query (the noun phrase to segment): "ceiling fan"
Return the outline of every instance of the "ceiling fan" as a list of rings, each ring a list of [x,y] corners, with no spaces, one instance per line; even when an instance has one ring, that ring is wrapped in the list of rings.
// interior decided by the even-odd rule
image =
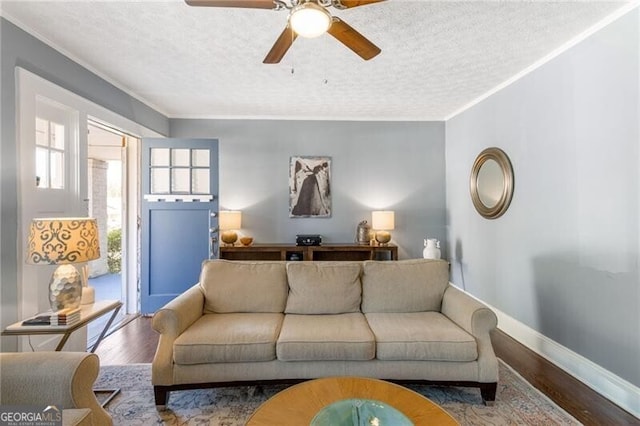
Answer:
[[[245,8],[258,9],[289,10],[287,25],[263,61],[266,64],[272,64],[279,63],[293,43],[298,35],[305,37],[316,37],[327,32],[363,59],[368,60],[378,55],[382,50],[341,19],[330,14],[327,8],[331,6],[337,9],[346,9],[381,2],[386,0],[184,0],[188,5],[192,6]]]

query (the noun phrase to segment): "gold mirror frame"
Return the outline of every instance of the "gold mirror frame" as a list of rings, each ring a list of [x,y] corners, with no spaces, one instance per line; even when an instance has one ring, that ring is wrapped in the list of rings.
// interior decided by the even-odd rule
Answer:
[[[496,147],[484,149],[477,157],[473,165],[470,178],[470,191],[473,204],[479,214],[488,219],[495,219],[503,215],[509,207],[513,195],[514,187],[514,176],[512,166],[509,158],[504,151]],[[503,183],[501,195],[495,205],[491,206],[486,206],[482,201],[479,194],[478,181],[478,176],[483,165],[490,160],[496,161],[502,173]]]

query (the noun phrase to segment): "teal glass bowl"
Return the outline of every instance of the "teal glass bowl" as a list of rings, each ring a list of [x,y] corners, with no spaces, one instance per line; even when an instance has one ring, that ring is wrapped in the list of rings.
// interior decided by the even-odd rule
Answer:
[[[317,413],[315,417],[311,420],[310,426],[412,426],[415,424],[401,412],[385,403],[376,400],[362,399],[347,399],[338,401],[327,406]]]

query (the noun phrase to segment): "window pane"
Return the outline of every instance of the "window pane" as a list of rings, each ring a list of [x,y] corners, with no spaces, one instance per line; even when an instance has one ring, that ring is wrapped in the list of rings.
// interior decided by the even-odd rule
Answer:
[[[156,169],[151,169],[151,175],[150,190],[151,194],[168,194],[170,189],[169,182],[169,168],[158,168]]]
[[[209,169],[192,169],[192,193],[197,194],[210,194],[209,181]]]
[[[190,193],[190,169],[186,168],[178,168],[176,169],[171,169],[172,173],[172,184],[171,193]]]
[[[51,179],[50,188],[55,189],[64,189],[64,153],[55,151],[50,151],[50,177]]]
[[[193,149],[192,152],[192,167],[209,167],[209,161],[210,155],[209,150],[205,149]]]
[[[42,146],[48,146],[49,135],[48,128],[49,122],[46,120],[40,118],[36,118],[36,144]]]
[[[48,166],[49,162],[47,149],[36,147],[36,181],[37,187],[42,188],[49,188],[48,173]]]
[[[50,146],[57,149],[61,150],[65,150],[65,129],[64,125],[51,122],[51,137]]]
[[[172,166],[177,167],[190,167],[190,149],[172,149]]]
[[[151,166],[163,166],[168,167],[170,164],[169,160],[170,158],[170,150],[167,148],[151,148]]]

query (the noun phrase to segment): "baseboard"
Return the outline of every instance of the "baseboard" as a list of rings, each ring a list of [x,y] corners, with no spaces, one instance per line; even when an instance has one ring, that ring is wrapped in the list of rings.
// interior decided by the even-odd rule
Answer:
[[[494,311],[498,318],[498,328],[528,348],[551,362],[563,370],[635,416],[640,418],[640,389],[634,385],[578,354],[554,341],[485,302],[480,300]]]

